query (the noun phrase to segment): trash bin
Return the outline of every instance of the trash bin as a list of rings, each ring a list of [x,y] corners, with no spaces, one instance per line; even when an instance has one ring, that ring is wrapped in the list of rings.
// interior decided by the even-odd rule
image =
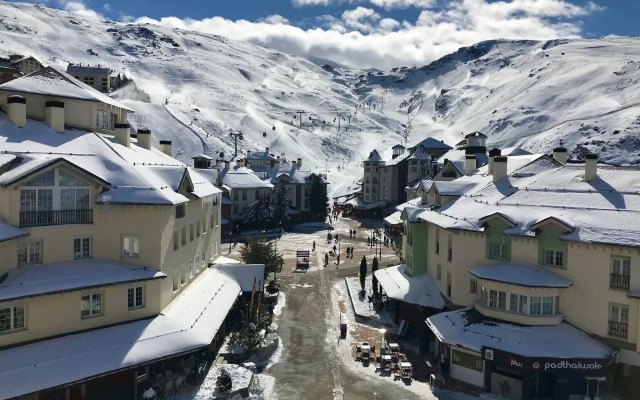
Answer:
[[[346,339],[347,335],[347,328],[346,315],[343,313],[341,313],[340,316],[340,335],[341,339]]]

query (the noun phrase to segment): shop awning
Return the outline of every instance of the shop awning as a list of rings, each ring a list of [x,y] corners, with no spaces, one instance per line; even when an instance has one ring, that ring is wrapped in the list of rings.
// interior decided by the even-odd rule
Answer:
[[[219,329],[240,293],[251,289],[254,279],[262,280],[264,276],[264,265],[224,265],[205,270],[188,288],[157,317],[77,334],[69,335],[0,351],[0,399],[7,399],[75,382],[107,373],[195,350],[208,346]]]
[[[565,359],[575,358],[586,359],[606,359],[613,353],[612,349],[605,345],[593,339],[582,331],[566,323],[549,326],[523,326],[484,317],[480,312],[473,308],[467,308],[461,310],[442,313],[429,317],[426,321],[429,327],[441,342],[479,352],[483,347],[487,347],[526,357]]]
[[[378,207],[378,205],[376,202],[372,203],[366,203],[359,197],[358,197],[345,202],[345,204],[350,205],[351,205],[355,208],[368,209],[372,209]]]
[[[638,352],[630,350],[621,349],[618,354],[618,362],[621,363],[627,364],[629,365],[640,366],[640,355]]]
[[[402,211],[397,211],[392,214],[384,218],[384,221],[390,225],[401,225],[402,223],[401,218],[400,220],[401,212]]]
[[[405,273],[406,264],[400,265],[378,270],[373,273],[375,275],[388,297],[404,302],[432,308],[441,309],[445,308],[445,303],[435,281],[432,276],[425,274],[410,276]]]

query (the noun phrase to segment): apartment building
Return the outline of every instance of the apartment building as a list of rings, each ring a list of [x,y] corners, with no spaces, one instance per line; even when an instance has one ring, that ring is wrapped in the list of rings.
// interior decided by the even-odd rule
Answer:
[[[10,67],[18,69],[23,75],[27,75],[34,72],[38,71],[44,68],[44,66],[39,60],[32,56],[23,57],[22,55],[13,54],[9,56],[10,62]]]
[[[486,165],[454,181],[424,184],[420,201],[403,204],[401,217],[405,226],[403,249],[406,262],[403,280],[427,279],[437,286],[420,285],[433,296],[442,296],[450,308],[468,307],[460,310],[436,314],[426,320],[432,333],[434,356],[442,360],[451,377],[513,399],[547,398],[566,399],[597,395],[601,386],[637,376],[640,370],[639,337],[640,310],[637,293],[640,288],[638,226],[640,172],[637,168],[599,165],[595,155],[588,155],[582,164],[567,163],[567,149],[557,148],[552,157],[544,155],[503,156],[493,152]]]
[[[258,200],[263,196],[272,194],[273,188],[273,184],[260,178],[250,168],[246,167],[244,158],[235,158],[235,165],[231,165],[231,162],[225,162],[224,169],[221,170],[220,175],[226,197],[232,201],[230,219],[232,223],[241,223],[247,215],[247,211],[250,205]]]
[[[255,279],[264,279],[264,266],[210,266],[220,253],[220,209],[222,192],[212,184],[210,177],[172,158],[170,141],[161,141],[161,150],[151,147],[151,131],[139,128],[136,139],[131,138],[127,115],[132,110],[63,72],[48,68],[0,85],[0,108],[7,113],[0,116],[0,355],[0,398],[45,399],[136,398],[153,384],[152,379],[168,370],[177,371],[178,377],[166,377],[174,386],[178,380],[194,379],[198,370],[206,368],[224,335],[224,320],[240,294],[251,290]]]
[[[374,149],[363,163],[363,180],[361,202],[365,203],[361,207],[368,208],[403,203],[408,199],[404,189],[412,182],[432,177],[435,172],[435,160],[452,148],[442,142],[432,138],[427,138],[408,148],[401,145],[396,145],[382,154]]]
[[[105,93],[111,92],[112,82],[112,71],[109,67],[104,67],[100,65],[94,66],[70,63],[67,67],[66,72],[78,80],[99,91]]]

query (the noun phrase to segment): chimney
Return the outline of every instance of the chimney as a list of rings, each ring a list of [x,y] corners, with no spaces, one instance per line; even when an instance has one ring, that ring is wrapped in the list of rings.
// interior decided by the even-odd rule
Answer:
[[[236,164],[238,168],[243,167],[244,165],[244,160],[240,158],[239,157],[236,161]]]
[[[130,123],[114,123],[114,136],[123,146],[129,147],[130,143]]]
[[[250,167],[251,165],[251,164],[249,160],[247,160],[249,159],[245,160],[245,167],[247,168],[252,168]]]
[[[137,131],[137,141],[139,146],[149,150],[151,149],[151,133],[150,129],[144,128],[139,128]],[[161,151],[163,151],[162,148]]]
[[[558,147],[553,149],[553,159],[564,165],[567,163],[567,149],[563,147]]]
[[[297,165],[295,164],[297,163],[294,159],[291,163],[291,167],[294,171],[295,170]]]
[[[224,161],[225,168],[226,170],[230,170],[230,162],[228,161]]]
[[[64,115],[65,111],[64,107],[64,103],[59,101],[46,101],[45,106],[45,119],[47,124],[50,128],[56,132],[60,133],[64,132]]]
[[[466,155],[465,160],[465,175],[470,175],[477,167],[477,160],[475,155]]]
[[[584,179],[586,182],[590,182],[597,177],[597,168],[598,156],[592,153],[586,154],[585,167],[585,172]]]
[[[299,169],[301,166],[302,160],[301,158],[297,158],[297,168]]]
[[[172,141],[168,140],[160,140],[159,145],[159,150],[171,157],[172,157]]]
[[[10,121],[18,127],[22,127],[26,126],[26,98],[18,95],[8,96],[7,107],[8,117]]]
[[[493,182],[495,183],[501,179],[507,176],[507,156],[495,156],[493,160],[494,160],[493,167]]]
[[[268,147],[266,147],[265,151],[266,155],[269,155],[270,153],[270,148]]]
[[[247,150],[246,154],[247,160],[251,155],[251,151],[249,150]]]
[[[489,156],[488,173],[491,174],[493,173],[493,169],[494,157],[499,156],[501,156],[501,150],[496,148],[493,149],[489,151]]]

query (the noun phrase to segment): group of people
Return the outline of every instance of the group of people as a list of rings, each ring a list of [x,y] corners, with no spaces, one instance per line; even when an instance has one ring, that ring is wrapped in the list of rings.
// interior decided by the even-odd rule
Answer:
[[[356,231],[355,229],[351,230],[350,228],[349,232],[350,238],[355,238],[356,236]]]

